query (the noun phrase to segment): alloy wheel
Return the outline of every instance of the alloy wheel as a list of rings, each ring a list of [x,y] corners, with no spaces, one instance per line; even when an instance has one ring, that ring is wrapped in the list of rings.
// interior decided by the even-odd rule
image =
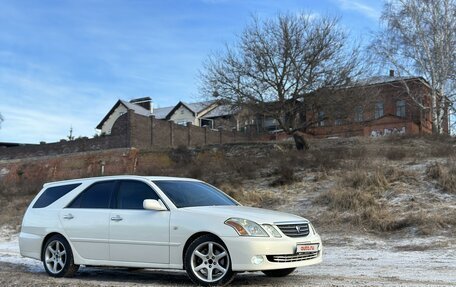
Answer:
[[[57,274],[61,272],[65,266],[67,260],[67,256],[65,247],[63,243],[58,240],[55,240],[50,242],[47,246],[45,253],[45,262],[46,266],[50,273]]]
[[[196,247],[192,253],[191,258],[191,267],[194,274],[201,280],[208,283],[217,281],[224,277],[227,273],[229,269],[230,263],[229,256],[227,250],[223,246],[216,242],[211,241],[207,241],[202,243]]]

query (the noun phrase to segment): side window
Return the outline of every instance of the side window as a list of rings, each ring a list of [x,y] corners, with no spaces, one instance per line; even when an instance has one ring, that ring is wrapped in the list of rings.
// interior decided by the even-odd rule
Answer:
[[[397,101],[396,102],[396,116],[401,117],[405,117],[406,115],[406,110],[405,101],[403,100],[399,100]]]
[[[354,117],[355,122],[362,122],[363,120],[363,110],[362,106],[358,106],[356,107],[355,108],[355,119]]]
[[[33,208],[42,208],[46,207],[50,205],[71,191],[80,185],[80,183],[75,183],[77,184],[70,184],[47,188],[41,195],[38,199],[33,206]]]
[[[79,195],[67,208],[110,208],[110,203],[113,192],[116,182],[117,181],[103,181],[94,184],[90,186]]]
[[[125,180],[120,183],[118,191],[117,201],[119,209],[143,209],[143,201],[146,199],[154,199],[158,200],[159,198],[155,191],[149,186],[143,182],[130,180]]]
[[[318,114],[318,126],[325,126],[325,113],[323,111],[319,111]]]
[[[384,103],[381,101],[379,101],[375,103],[374,114],[375,119],[377,119],[383,116],[384,114]]]

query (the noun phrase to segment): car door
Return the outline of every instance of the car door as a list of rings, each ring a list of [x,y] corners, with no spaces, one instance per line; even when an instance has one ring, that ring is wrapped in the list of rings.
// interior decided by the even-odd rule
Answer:
[[[65,208],[60,213],[60,219],[66,233],[74,247],[76,252],[85,259],[100,260],[109,260],[109,221],[111,200],[115,189],[116,181],[100,181],[91,185],[83,191]]]
[[[151,186],[144,182],[135,180],[122,180],[119,184],[115,197],[116,203],[116,209],[111,210],[110,219],[110,261],[117,261],[166,264],[169,264],[169,225],[170,213],[168,210],[164,211],[144,210],[143,205],[144,199],[159,199],[157,193],[153,190]]]

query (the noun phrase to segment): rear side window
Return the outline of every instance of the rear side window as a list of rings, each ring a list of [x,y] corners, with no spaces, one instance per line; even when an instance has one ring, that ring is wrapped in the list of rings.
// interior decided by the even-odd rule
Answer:
[[[146,199],[153,199],[158,200],[159,198],[155,191],[151,187],[146,184],[142,182],[136,181],[122,181],[119,187],[117,199],[119,209],[143,209],[143,201]]]
[[[42,208],[46,207],[50,205],[80,185],[80,183],[75,183],[77,184],[73,184],[63,185],[47,188],[41,195],[38,199],[33,206],[33,208]]]
[[[101,209],[106,208],[110,208],[111,199],[116,182],[117,181],[105,181],[99,182],[94,184],[90,186],[79,195],[67,208],[99,208]]]

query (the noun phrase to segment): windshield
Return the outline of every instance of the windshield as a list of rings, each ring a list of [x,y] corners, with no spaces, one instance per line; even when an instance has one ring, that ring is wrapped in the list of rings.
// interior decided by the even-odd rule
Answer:
[[[169,180],[158,180],[154,182],[173,203],[178,208],[198,206],[208,206],[231,205],[237,205],[236,202],[223,193],[207,184],[202,182]]]

